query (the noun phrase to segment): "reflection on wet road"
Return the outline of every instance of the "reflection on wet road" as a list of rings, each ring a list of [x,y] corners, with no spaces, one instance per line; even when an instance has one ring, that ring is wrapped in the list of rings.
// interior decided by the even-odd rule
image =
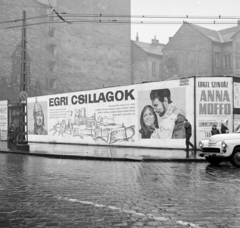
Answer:
[[[70,227],[167,227],[202,227],[207,228],[240,227],[240,169],[237,169],[226,163],[218,167],[211,166],[206,163],[130,162],[72,160],[55,159],[8,154],[0,154],[0,227]]]

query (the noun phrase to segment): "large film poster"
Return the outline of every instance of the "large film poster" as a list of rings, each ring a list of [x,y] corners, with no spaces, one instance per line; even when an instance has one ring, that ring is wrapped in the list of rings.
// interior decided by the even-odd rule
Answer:
[[[87,91],[85,91],[32,98],[28,98],[28,115],[29,141],[55,142],[87,144],[114,145],[149,147],[185,148],[185,130],[183,125],[186,117],[193,125],[193,79],[186,79],[183,84],[181,80],[175,80],[166,82],[150,83],[131,86],[126,86]]]
[[[184,124],[185,119],[188,119],[192,126],[192,133],[194,133],[193,118],[193,110],[194,106],[193,101],[193,79],[184,79],[184,84],[182,80],[177,80],[154,83],[149,86],[148,84],[140,86],[138,93],[138,111],[139,127],[138,136],[140,145],[147,145],[151,147],[181,148],[185,148],[185,137],[186,139]],[[193,143],[193,138],[191,140]]]
[[[240,83],[236,82],[234,82],[234,108],[240,108]]]
[[[234,114],[233,112],[234,117],[234,121],[233,126],[234,132],[238,132],[239,134],[240,130],[240,85],[239,81],[235,81],[234,83],[233,81],[233,86],[234,86],[233,90],[234,94],[233,98],[234,98],[233,102],[234,106],[233,111],[234,109]],[[238,78],[237,80],[239,80]]]
[[[8,101],[6,100],[4,101],[0,101],[0,132],[1,130],[0,134],[1,140],[7,140],[7,136],[8,122]]]
[[[136,90],[132,87],[123,87],[121,88],[102,89],[93,91],[78,92],[66,94],[33,98],[28,98],[28,112],[29,120],[29,126],[32,126],[29,130],[29,141],[36,141],[64,142],[69,143],[92,144],[134,144],[136,140],[136,105],[137,95]]]
[[[227,120],[227,126],[231,133],[232,129],[232,78],[208,77],[202,77],[196,79],[196,94],[197,92],[196,100],[197,114],[196,112],[197,122],[197,141],[199,142],[200,140],[209,138],[211,135],[211,130],[214,123],[220,131],[221,123],[225,120]]]

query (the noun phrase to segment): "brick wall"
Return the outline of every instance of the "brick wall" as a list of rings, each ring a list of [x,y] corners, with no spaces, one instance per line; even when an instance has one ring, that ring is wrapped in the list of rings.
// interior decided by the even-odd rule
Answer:
[[[177,32],[171,40],[165,47],[163,50],[163,63],[164,65],[163,78],[166,79],[197,75],[199,76],[212,75],[212,45],[211,40],[207,38],[195,29],[188,25],[183,25]]]
[[[147,59],[147,55],[145,51],[144,51],[137,45],[132,41],[132,53],[131,51],[132,57],[132,79],[134,84],[142,83],[143,81],[147,81],[148,75]]]
[[[136,84],[149,81],[161,81],[162,77],[162,56],[160,55],[152,54],[147,52],[140,47],[139,47],[133,40],[131,44],[132,48],[132,54],[131,52],[132,58],[132,79],[134,84]],[[153,62],[155,65],[155,74],[153,74]],[[161,48],[157,46],[156,46],[155,48]]]
[[[232,57],[233,69],[233,74],[237,76],[238,77],[240,77],[240,37],[239,33],[234,36],[233,45],[233,53]]]

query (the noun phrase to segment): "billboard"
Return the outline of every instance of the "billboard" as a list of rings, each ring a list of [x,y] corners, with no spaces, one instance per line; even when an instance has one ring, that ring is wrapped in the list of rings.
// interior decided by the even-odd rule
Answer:
[[[235,109],[239,109],[240,107],[240,84],[239,82],[235,82],[233,83],[234,87],[234,107]]]
[[[234,123],[233,124],[233,128],[234,132],[240,132],[240,79],[238,78],[233,78],[233,106],[234,104],[233,111],[233,119]]]
[[[183,121],[187,117],[193,126],[193,87],[193,79],[188,79],[183,82],[180,80],[167,81],[109,88],[52,95],[28,98],[28,140],[33,142],[75,143],[79,144],[110,145],[167,148],[185,148],[185,130],[183,126]]]
[[[185,148],[185,129],[183,123],[186,117],[192,125],[193,131],[194,133],[194,125],[193,127],[194,119],[194,79],[185,79],[184,84],[182,80],[176,80],[160,82],[156,83],[146,84],[139,85],[138,90],[138,143],[142,146],[146,145],[150,147],[165,148]],[[144,121],[144,111],[147,109],[151,109],[153,106],[153,114],[157,120],[158,127],[157,125],[155,128],[149,139],[144,133],[145,129]]]
[[[196,116],[197,138],[197,142],[201,141],[200,140],[209,138],[211,135],[211,130],[214,123],[220,131],[222,120],[228,120],[228,128],[232,133],[232,124],[233,126],[232,120],[233,116],[232,97],[232,78],[220,77],[202,77],[200,78],[196,78]]]
[[[7,140],[7,136],[8,124],[8,101],[6,100],[4,101],[0,101],[0,128],[1,140]]]
[[[71,143],[90,144],[106,144],[134,142],[135,134],[135,125],[136,95],[135,89],[130,87],[124,88],[115,88],[100,90],[79,92],[32,98],[28,98],[28,116],[29,140],[39,141]]]

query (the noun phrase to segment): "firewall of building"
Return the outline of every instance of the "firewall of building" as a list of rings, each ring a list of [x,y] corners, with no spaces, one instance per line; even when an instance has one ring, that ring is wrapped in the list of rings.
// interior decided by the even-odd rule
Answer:
[[[99,0],[78,1],[76,0],[15,0],[2,0],[0,10],[0,21],[14,21],[8,23],[0,24],[2,29],[0,43],[0,60],[1,64],[0,79],[0,96],[1,100],[8,100],[11,102],[18,102],[20,89],[21,62],[22,44],[22,21],[16,19],[22,19],[23,10],[26,11],[27,25],[34,24],[26,27],[27,39],[27,62],[26,66],[27,90],[29,96],[35,96],[60,93],[93,89],[122,85],[127,85],[131,83],[131,56],[130,23],[116,25],[107,23],[68,23],[69,15],[74,13],[78,15],[89,14],[100,15],[100,13],[107,14],[130,15],[130,0],[113,1]],[[63,22],[52,9],[59,13],[66,12]],[[78,17],[78,20],[87,19]]]

